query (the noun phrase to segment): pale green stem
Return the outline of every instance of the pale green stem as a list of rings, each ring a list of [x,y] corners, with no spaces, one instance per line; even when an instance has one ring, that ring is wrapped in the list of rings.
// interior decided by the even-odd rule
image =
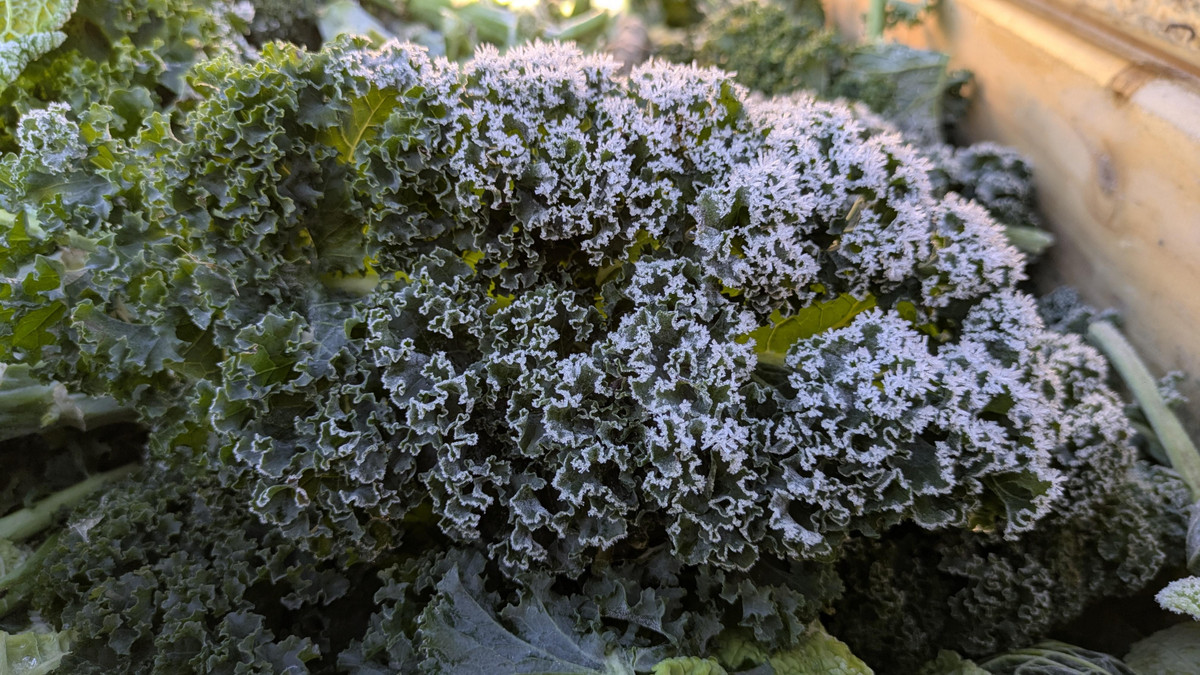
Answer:
[[[0,441],[57,427],[67,426],[87,430],[113,423],[136,420],[134,412],[120,405],[112,398],[72,394],[60,383],[43,384],[30,375],[28,366],[22,365],[0,364]]]
[[[4,617],[24,604],[27,599],[28,586],[24,582],[39,569],[61,538],[61,532],[57,532],[44,542],[12,572],[0,578],[0,617]]]
[[[872,41],[877,41],[882,37],[885,25],[887,0],[871,0],[868,9],[866,20],[866,37]]]
[[[1169,408],[1159,392],[1157,383],[1132,346],[1110,322],[1098,321],[1091,324],[1088,329],[1089,338],[1106,354],[1135,397],[1168,456],[1174,469],[1180,474],[1191,490],[1193,501],[1200,501],[1200,454],[1177,417]]]
[[[34,535],[49,527],[54,521],[55,516],[60,509],[76,505],[88,496],[108,484],[126,477],[137,468],[137,464],[129,464],[88,478],[81,482],[49,496],[33,505],[0,518],[0,538],[12,541],[19,541]]]

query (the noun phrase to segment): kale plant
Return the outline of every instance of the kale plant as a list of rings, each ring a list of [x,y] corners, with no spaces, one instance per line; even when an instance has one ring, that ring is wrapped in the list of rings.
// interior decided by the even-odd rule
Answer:
[[[841,109],[800,98],[747,106],[739,89],[720,72],[653,64],[619,81],[610,62],[542,44],[501,56],[484,51],[463,71],[401,46],[374,53],[345,41],[314,54],[270,46],[255,64],[220,58],[198,70],[192,85],[204,93],[180,138],[153,120],[129,141],[107,135],[106,116],[94,108],[76,122],[59,107],[25,117],[25,152],[6,161],[4,206],[18,213],[13,228],[38,227],[9,265],[30,261],[32,278],[12,300],[3,351],[87,392],[108,392],[159,420],[153,445],[169,457],[185,442],[210,463],[254,486],[256,511],[283,527],[371,554],[389,538],[387,525],[428,499],[447,531],[463,541],[481,540],[516,569],[543,561],[568,570],[637,533],[667,537],[688,562],[744,569],[763,552],[796,560],[828,556],[845,536],[915,519],[931,530],[979,519],[1018,533],[1047,511],[1061,477],[1049,464],[1059,404],[1033,384],[1026,325],[994,325],[995,303],[1031,304],[1013,290],[1023,263],[982,209],[958,198],[934,201],[923,165],[898,139],[872,135]],[[754,329],[837,304],[844,295],[860,301],[834,330],[747,339]],[[779,352],[784,374],[759,372],[760,355]],[[35,185],[51,176],[69,186],[48,200]],[[188,437],[199,419],[212,422],[205,439]],[[61,247],[70,238],[79,254],[65,261]]]
[[[167,672],[318,670],[476,672],[482,663],[506,663],[516,672],[613,672],[806,664],[815,650],[854,672],[857,661],[813,622],[843,594],[842,574],[887,622],[907,602],[857,575],[912,539],[947,542],[937,551],[1008,600],[1092,561],[1106,573],[1069,598],[1099,597],[1143,584],[1167,560],[1177,477],[1158,470],[1147,494],[1102,358],[1078,339],[1049,331],[1022,290],[1024,260],[983,206],[934,187],[931,164],[900,137],[866,123],[845,106],[799,95],[767,100],[751,96],[724,71],[652,61],[621,77],[613,61],[558,44],[480,50],[465,66],[434,58],[415,46],[340,37],[316,51],[270,42],[257,54],[224,47],[181,80],[179,105],[146,108],[134,127],[112,101],[51,102],[24,113],[12,132],[19,149],[0,164],[0,276],[0,361],[89,401],[112,401],[135,414],[149,436],[145,486],[115,489],[78,514],[36,583],[31,605],[77,636],[71,663]],[[1033,573],[994,571],[992,548],[1016,561],[1050,556],[1047,540],[1080,541]],[[350,588],[376,597],[345,609],[353,640],[327,625]],[[988,650],[1041,634],[1044,622],[1026,633],[997,624]],[[967,637],[918,624],[932,646],[962,647]],[[989,616],[968,601],[941,619]],[[1121,567],[1126,548],[1138,550],[1137,571]],[[861,636],[868,618],[834,633]]]

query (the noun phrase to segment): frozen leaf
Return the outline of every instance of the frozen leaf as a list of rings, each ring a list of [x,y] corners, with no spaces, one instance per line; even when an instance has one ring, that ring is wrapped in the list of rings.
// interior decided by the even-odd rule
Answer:
[[[1173,581],[1156,594],[1156,600],[1164,609],[1189,616],[1196,620],[1200,621],[1200,577],[1189,577]]]

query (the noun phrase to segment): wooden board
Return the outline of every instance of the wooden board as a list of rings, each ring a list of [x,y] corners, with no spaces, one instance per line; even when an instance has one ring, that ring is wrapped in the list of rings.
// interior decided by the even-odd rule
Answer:
[[[1185,390],[1191,400],[1186,420],[1193,431],[1200,431],[1200,149],[1200,86],[1190,73],[1133,45],[1113,46],[1066,22],[1008,0],[944,0],[937,22],[896,32],[891,38],[948,51],[954,67],[968,68],[976,74],[976,98],[965,129],[972,140],[991,139],[1017,147],[1034,162],[1041,206],[1059,241],[1044,265],[1043,287],[1069,282],[1091,303],[1118,309],[1125,318],[1125,332],[1157,374],[1176,368],[1190,374]],[[848,34],[858,34],[866,4],[858,0],[826,0],[830,19]]]
[[[1170,59],[1189,64],[1194,68],[1200,68],[1200,0],[1038,0],[1030,7],[1048,6],[1096,27],[1098,31],[1112,32]]]

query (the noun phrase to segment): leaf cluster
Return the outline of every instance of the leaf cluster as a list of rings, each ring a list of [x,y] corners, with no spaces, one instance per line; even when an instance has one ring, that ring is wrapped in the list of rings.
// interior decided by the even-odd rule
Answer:
[[[112,488],[81,507],[79,513],[96,515],[75,520],[43,561],[30,603],[46,616],[56,616],[75,636],[68,654],[61,659],[64,672],[149,672],[198,673],[234,672],[257,673],[303,672],[331,632],[327,624],[338,616],[338,601],[349,593],[354,572],[320,564],[251,516],[242,497],[233,492],[175,475],[150,472]]]
[[[19,15],[37,16],[41,32],[13,39],[14,35],[31,29],[20,23],[0,32],[0,82],[8,86],[0,87],[0,151],[17,150],[17,124],[22,114],[61,102],[80,112],[97,103],[111,110],[114,132],[131,134],[151,112],[183,106],[190,95],[183,76],[192,65],[224,51],[239,50],[244,25],[233,3],[220,0],[103,0],[61,1],[13,0],[10,4]],[[14,49],[26,51],[13,69],[8,62]],[[25,48],[22,40],[38,42],[35,52]]]
[[[873,41],[858,45],[839,36],[833,29],[827,28],[823,9],[819,1],[754,0],[746,2],[718,3],[703,20],[690,27],[681,40],[662,39],[653,47],[656,53],[678,63],[694,62],[735,72],[737,81],[750,89],[771,96],[808,90],[822,98],[844,98],[862,102],[915,140],[925,144],[942,140],[945,128],[952,128],[966,110],[962,90],[969,80],[968,73],[947,71],[948,56],[939,52],[913,49],[902,44]],[[888,3],[892,9],[907,3]]]
[[[111,56],[148,30],[185,30],[145,45],[161,63],[118,87],[146,105],[101,92],[30,109],[11,128],[18,149],[0,162],[0,294],[0,358],[42,396],[24,415],[42,425],[66,391],[132,409],[148,433],[147,473],[83,506],[49,552],[30,602],[74,634],[70,668],[176,672],[301,672],[308,670],[475,672],[501,662],[517,672],[699,672],[764,666],[783,673],[825,659],[853,673],[859,662],[812,622],[835,605],[834,632],[863,654],[919,655],[945,645],[977,654],[1028,640],[1090,599],[1138,587],[1167,562],[1177,530],[1177,477],[1139,466],[1102,358],[1077,338],[1051,332],[1019,289],[1025,262],[984,207],[938,189],[918,151],[846,108],[804,96],[758,100],[722,71],[653,62],[621,77],[612,61],[557,44],[482,50],[459,66],[414,46],[341,37],[312,52],[280,42],[241,52],[222,19],[156,16],[153,4],[103,19]],[[203,51],[159,52],[211,30],[217,55],[176,76]],[[87,21],[103,8],[83,6],[71,21]]]

